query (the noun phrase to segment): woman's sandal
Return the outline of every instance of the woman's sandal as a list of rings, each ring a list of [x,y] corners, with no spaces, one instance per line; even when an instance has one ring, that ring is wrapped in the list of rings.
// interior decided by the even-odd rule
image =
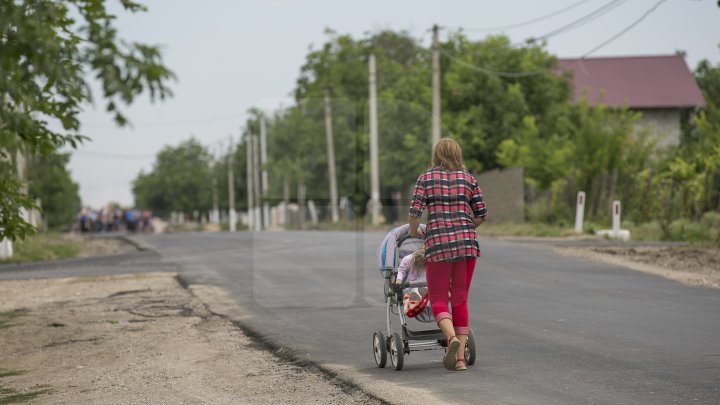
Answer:
[[[467,370],[467,366],[465,360],[463,359],[456,359],[455,370],[456,371],[463,371]]]
[[[445,355],[443,359],[443,364],[446,369],[451,371],[456,369],[456,357],[460,344],[460,340],[455,336],[453,336],[448,339],[448,346]]]

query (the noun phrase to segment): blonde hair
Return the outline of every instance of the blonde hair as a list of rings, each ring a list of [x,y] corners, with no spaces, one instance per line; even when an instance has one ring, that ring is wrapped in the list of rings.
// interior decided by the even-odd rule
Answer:
[[[420,248],[414,252],[413,255],[413,265],[425,265],[425,250],[424,248]]]
[[[467,170],[462,159],[462,150],[459,144],[455,141],[449,138],[441,138],[433,148],[432,157],[432,165],[443,170],[448,171]]]

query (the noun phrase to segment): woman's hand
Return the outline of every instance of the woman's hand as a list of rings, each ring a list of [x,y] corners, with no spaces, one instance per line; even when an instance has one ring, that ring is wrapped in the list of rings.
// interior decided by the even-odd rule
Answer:
[[[411,237],[424,239],[424,232],[420,227],[420,219],[412,216],[410,216],[408,221],[409,225],[409,236]]]

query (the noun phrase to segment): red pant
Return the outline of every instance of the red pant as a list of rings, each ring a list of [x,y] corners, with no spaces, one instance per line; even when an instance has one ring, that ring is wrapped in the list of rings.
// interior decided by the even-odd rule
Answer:
[[[467,302],[469,289],[476,261],[475,257],[469,260],[453,262],[427,262],[426,267],[428,295],[434,317],[438,324],[443,319],[452,319],[456,335],[468,335],[469,315]],[[449,300],[452,307],[451,315],[448,305]]]

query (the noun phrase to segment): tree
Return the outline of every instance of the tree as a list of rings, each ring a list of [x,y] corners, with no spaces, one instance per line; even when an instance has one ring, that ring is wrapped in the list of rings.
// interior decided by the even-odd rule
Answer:
[[[443,73],[442,101],[443,121],[446,126],[446,134],[457,139],[463,148],[466,163],[471,171],[478,172],[499,167],[496,152],[503,140],[514,137],[524,130],[524,117],[532,116],[538,125],[538,136],[544,140],[552,135],[552,127],[543,123],[553,121],[558,109],[563,110],[569,101],[570,89],[568,81],[554,74],[555,58],[545,51],[540,43],[521,48],[512,47],[509,37],[501,36],[492,36],[482,41],[471,41],[459,33],[451,37],[447,43],[442,44],[443,54],[441,69]]]
[[[0,237],[23,238],[34,230],[19,215],[19,207],[31,208],[32,202],[23,192],[24,184],[16,179],[10,162],[18,151],[25,154],[46,156],[64,145],[75,147],[86,139],[82,134],[78,115],[83,107],[93,99],[88,77],[94,75],[102,89],[101,98],[107,111],[113,114],[118,126],[129,123],[120,110],[122,106],[131,104],[140,94],[148,91],[152,100],[164,99],[172,94],[166,84],[175,77],[162,63],[158,47],[137,43],[126,43],[120,40],[113,25],[114,16],[109,13],[103,0],[0,0],[0,125],[0,175],[3,193],[0,199]],[[125,10],[131,12],[146,11],[143,6],[131,0],[119,0]]]
[[[162,216],[166,216],[173,211],[189,213],[194,211],[209,212],[212,207],[212,184],[210,180],[212,177],[210,169],[211,156],[205,147],[195,139],[191,138],[176,147],[169,146],[160,151],[157,156],[151,172],[147,173],[140,173],[133,183],[133,192],[138,208],[149,209]]]
[[[36,156],[28,162],[27,175],[30,195],[41,200],[43,214],[50,229],[55,229],[72,223],[81,207],[81,201],[78,193],[79,187],[72,179],[66,167],[70,158],[70,153],[51,153],[46,156]]]

